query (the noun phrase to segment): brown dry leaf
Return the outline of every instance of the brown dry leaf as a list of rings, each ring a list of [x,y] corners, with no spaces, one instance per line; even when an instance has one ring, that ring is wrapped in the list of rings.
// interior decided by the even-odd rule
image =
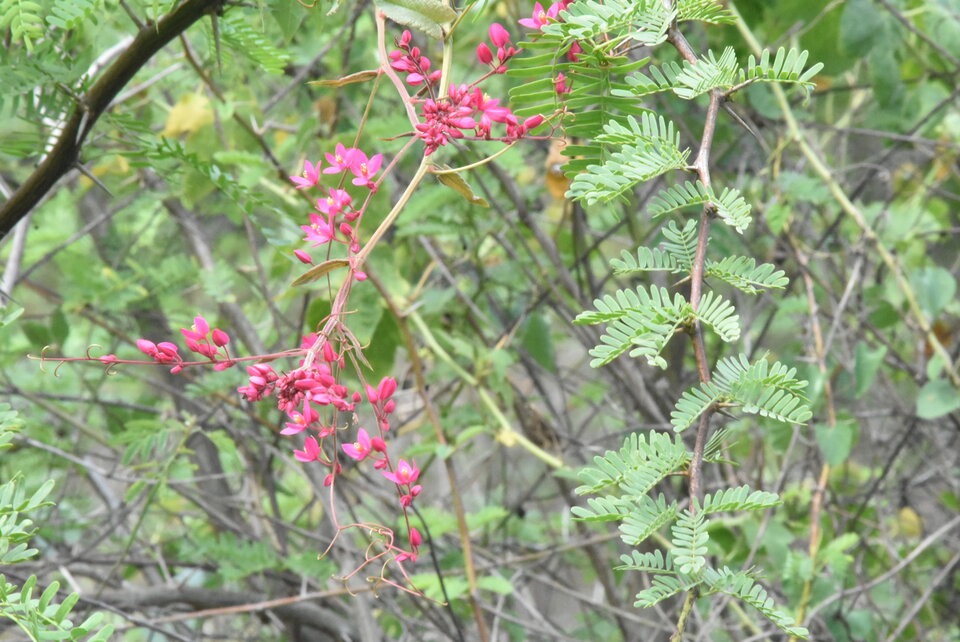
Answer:
[[[204,95],[196,93],[182,95],[177,103],[169,112],[162,135],[169,137],[175,137],[181,134],[191,135],[203,127],[213,122],[214,116],[209,101]]]

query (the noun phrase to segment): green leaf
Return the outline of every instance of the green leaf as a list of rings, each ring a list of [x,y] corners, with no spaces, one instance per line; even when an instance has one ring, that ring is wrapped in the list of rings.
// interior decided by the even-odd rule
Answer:
[[[947,379],[941,379],[929,382],[919,391],[916,404],[917,416],[922,419],[931,420],[944,416],[960,408],[960,393]]]
[[[957,286],[957,279],[947,270],[940,267],[929,267],[915,274],[913,279],[919,305],[929,318],[934,318],[947,304],[951,302],[956,294]]]
[[[457,13],[450,6],[446,0],[377,0],[376,5],[385,15],[398,24],[418,30],[437,40],[443,40],[446,35],[448,26],[457,18]]]
[[[846,0],[840,20],[840,43],[846,53],[857,58],[863,58],[877,45],[888,42],[883,13],[876,8],[870,0]]]
[[[869,390],[874,382],[887,351],[887,347],[883,345],[871,350],[865,342],[858,342],[855,353],[854,372],[856,384],[854,396],[858,399]]]
[[[835,467],[847,461],[858,436],[858,424],[852,420],[839,421],[833,428],[825,424],[819,423],[814,426],[814,434],[826,461],[830,466]]]
[[[477,580],[477,584],[478,588],[496,593],[502,595],[509,595],[513,593],[514,588],[510,580],[499,575],[483,576]]]
[[[544,315],[537,313],[532,313],[526,322],[520,340],[520,344],[538,364],[550,372],[556,372],[556,357],[554,344],[548,319]]]

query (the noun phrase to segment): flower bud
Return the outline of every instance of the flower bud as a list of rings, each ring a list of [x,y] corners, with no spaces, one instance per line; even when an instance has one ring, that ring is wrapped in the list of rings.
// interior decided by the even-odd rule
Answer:
[[[510,36],[507,30],[503,26],[495,22],[489,26],[489,36],[494,45],[498,47],[504,47],[510,40]]]
[[[214,344],[218,347],[224,347],[229,343],[230,339],[227,333],[218,328],[213,330],[212,336],[212,340]]]
[[[476,51],[477,57],[482,64],[490,64],[493,59],[493,55],[491,50],[486,43],[480,43],[477,47]]]

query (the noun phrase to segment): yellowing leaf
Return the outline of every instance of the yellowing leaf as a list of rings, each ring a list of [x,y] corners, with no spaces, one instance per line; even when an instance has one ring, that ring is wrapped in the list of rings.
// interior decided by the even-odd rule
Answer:
[[[338,78],[332,79],[325,79],[310,81],[306,84],[311,85],[325,87],[341,87],[350,84],[364,82],[375,79],[379,74],[379,70],[366,70]]]
[[[338,268],[349,266],[349,261],[345,259],[330,259],[313,267],[292,282],[291,286],[299,286],[311,282],[320,278],[326,274]]]
[[[436,175],[440,182],[454,190],[469,202],[484,207],[489,207],[489,203],[483,198],[475,194],[472,189],[460,175],[456,173],[444,173]],[[445,166],[438,169],[448,169]]]
[[[184,134],[191,135],[203,127],[213,122],[213,113],[209,101],[204,95],[196,93],[182,95],[170,112],[169,112],[162,135],[169,137],[174,137]]]

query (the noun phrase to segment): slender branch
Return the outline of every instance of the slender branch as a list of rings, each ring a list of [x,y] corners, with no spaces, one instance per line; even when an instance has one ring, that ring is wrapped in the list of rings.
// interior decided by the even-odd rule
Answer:
[[[220,8],[225,0],[187,0],[157,22],[141,29],[130,45],[106,70],[97,82],[84,94],[78,98],[78,103],[66,123],[54,147],[45,159],[9,199],[0,206],[0,238],[4,237],[16,223],[26,216],[57,183],[78,162],[84,142],[99,118],[108,108],[117,95],[149,60],[167,44],[207,14]]]

